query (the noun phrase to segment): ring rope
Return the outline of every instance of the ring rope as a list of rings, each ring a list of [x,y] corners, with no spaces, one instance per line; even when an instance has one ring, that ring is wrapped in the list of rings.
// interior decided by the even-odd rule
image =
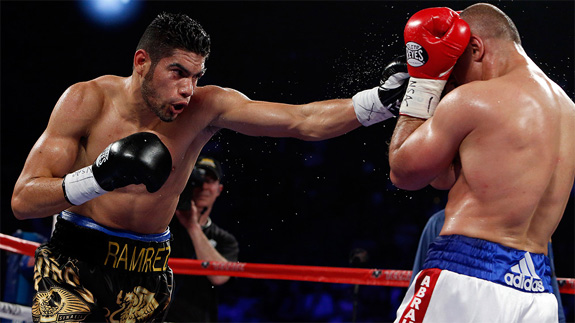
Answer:
[[[169,265],[175,273],[193,275],[220,275],[242,277],[246,278],[267,279],[294,280],[319,282],[386,286],[399,287],[408,287],[411,275],[411,271],[405,270],[388,270],[330,267],[325,267],[293,265],[258,264],[252,263],[230,262],[205,261],[190,259],[185,259],[173,258],[169,260]]]
[[[170,258],[169,265],[175,274],[200,275],[218,275],[260,279],[270,279],[291,280],[364,285],[372,285],[398,287],[408,287],[412,272],[408,270],[390,270],[312,266],[292,265],[260,264],[252,263],[205,261],[192,259]],[[39,243],[29,241],[0,233],[0,248],[12,252],[33,256]],[[569,294],[575,294],[575,278],[557,278],[560,293]]]

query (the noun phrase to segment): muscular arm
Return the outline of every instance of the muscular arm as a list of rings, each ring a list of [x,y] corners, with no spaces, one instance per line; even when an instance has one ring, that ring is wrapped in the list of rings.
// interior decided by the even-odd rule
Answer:
[[[389,148],[390,176],[391,180],[397,187],[408,190],[416,190],[425,187],[437,175],[438,169],[425,170],[420,163],[420,157],[416,156],[418,143],[425,140],[425,134],[420,134],[424,130],[419,130],[417,134],[413,134],[424,124],[425,120],[407,116],[401,116],[396,125]],[[418,136],[424,138],[415,138]]]
[[[26,219],[48,217],[67,208],[71,205],[65,200],[62,188],[62,177],[72,170],[77,158],[80,139],[93,115],[87,115],[85,111],[90,109],[82,109],[84,102],[94,100],[88,97],[90,92],[86,84],[76,84],[68,89],[62,96],[56,105],[46,129],[34,146],[28,156],[22,171],[15,185],[12,198],[12,207],[15,217],[19,219]]]
[[[227,128],[250,136],[291,137],[309,141],[326,139],[342,135],[361,126],[354,112],[351,99],[337,99],[317,102],[301,105],[296,105],[250,100],[239,92],[229,89],[219,89],[215,100],[213,104],[222,110],[219,116],[212,125],[222,128]]]
[[[393,133],[389,149],[390,175],[391,180],[397,187],[408,190],[415,190],[420,189],[430,184],[442,189],[451,187],[455,180],[455,173],[452,166],[462,140],[469,133],[471,124],[466,120],[472,119],[462,115],[461,111],[462,107],[460,102],[456,102],[458,95],[452,93],[442,100],[438,105],[434,116],[427,120],[404,116],[400,117]]]

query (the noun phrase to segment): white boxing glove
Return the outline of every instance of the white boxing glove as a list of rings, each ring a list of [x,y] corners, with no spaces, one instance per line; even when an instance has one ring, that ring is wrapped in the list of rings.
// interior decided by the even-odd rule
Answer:
[[[402,98],[405,92],[409,75],[407,71],[407,65],[404,56],[400,56],[391,61],[385,68],[382,74],[379,86],[374,88],[362,91],[352,97],[353,104],[357,119],[364,126],[368,126],[397,116]]]

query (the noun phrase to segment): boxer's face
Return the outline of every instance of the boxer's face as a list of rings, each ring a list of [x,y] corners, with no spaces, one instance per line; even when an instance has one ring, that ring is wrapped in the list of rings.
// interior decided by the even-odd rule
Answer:
[[[163,121],[170,122],[174,120],[187,106],[200,78],[205,73],[205,58],[200,55],[194,53],[176,49],[172,55],[161,59],[156,63],[153,63],[148,72],[144,77],[142,85],[142,95],[149,108]]]

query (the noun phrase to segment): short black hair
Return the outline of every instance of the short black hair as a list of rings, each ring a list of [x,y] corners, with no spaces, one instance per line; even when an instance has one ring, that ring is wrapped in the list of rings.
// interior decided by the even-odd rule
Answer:
[[[193,52],[207,58],[209,55],[211,42],[210,37],[199,23],[185,14],[163,12],[156,17],[148,26],[140,39],[136,50],[143,49],[149,54],[153,64],[155,64],[161,59],[171,55],[175,49],[179,49]]]

